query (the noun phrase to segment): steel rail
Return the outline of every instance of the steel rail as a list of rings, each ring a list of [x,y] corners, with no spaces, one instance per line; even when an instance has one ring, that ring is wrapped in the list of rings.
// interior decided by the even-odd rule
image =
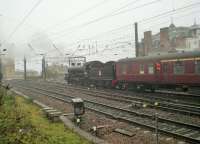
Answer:
[[[130,111],[131,110],[127,110],[120,108],[96,102],[88,100],[84,100],[87,108],[91,110],[93,110],[109,116],[119,120],[145,127],[150,128],[148,129],[154,130],[155,128],[156,127],[152,126],[153,120],[152,122],[153,116],[151,115],[147,115]],[[67,95],[66,94],[60,93],[53,91],[35,87],[36,88],[29,88],[21,86],[21,87],[22,88],[30,91],[34,91],[35,93],[39,93],[43,95],[44,95],[60,100],[64,102],[70,102],[70,98],[71,99],[75,97]],[[164,128],[159,128],[159,132],[172,136],[182,139],[183,139],[188,142],[195,143],[199,143],[200,141],[200,139],[193,138],[188,136],[182,135],[174,130],[172,131],[165,130],[166,128],[166,127]],[[199,127],[197,126],[192,125],[188,125],[184,123],[175,123],[177,122],[166,120],[168,119],[159,118],[159,122],[164,122],[164,124],[167,122],[171,124],[172,123],[179,125],[182,127],[186,127],[187,128],[189,127],[194,130],[195,129],[199,130]],[[125,115],[124,114],[124,113],[139,116],[143,118],[148,118],[148,122],[149,121],[151,120],[150,124],[145,124],[144,121],[142,122],[137,121],[132,119],[132,117]],[[119,115],[120,110],[123,114]],[[102,107],[107,107],[102,110],[101,106]],[[97,107],[97,106],[100,106],[98,110]],[[108,109],[110,109],[111,112],[110,113]],[[167,125],[168,128],[171,125]],[[58,95],[61,96],[63,97],[58,97]],[[180,129],[180,128],[178,129],[179,131]],[[192,131],[190,130],[189,130],[190,132]],[[196,132],[199,133],[199,131]],[[16,86],[19,87],[20,87],[20,86]],[[51,95],[54,94],[56,95]]]

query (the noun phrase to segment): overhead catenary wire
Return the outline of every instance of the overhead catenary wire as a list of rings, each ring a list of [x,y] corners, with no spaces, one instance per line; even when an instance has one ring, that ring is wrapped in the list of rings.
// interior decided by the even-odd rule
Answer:
[[[41,3],[43,0],[38,0],[37,2],[30,10],[23,18],[16,26],[13,30],[4,41],[3,43],[5,43],[5,42],[10,40],[12,37],[19,29],[24,23],[26,20],[32,13]]]
[[[121,45],[121,46],[124,45],[122,46],[128,45],[132,45],[133,47],[133,43],[130,41],[132,41],[130,35],[131,34],[125,34],[127,35],[123,35],[114,39],[112,39],[104,41],[104,40],[99,43],[99,44],[102,48],[105,47],[106,47],[103,51],[108,50],[111,48],[109,47],[115,47]],[[70,55],[75,55],[80,49],[79,50],[80,46],[77,46],[73,53]],[[84,46],[84,50],[86,50],[86,52],[90,45],[91,46],[92,46],[91,42],[90,44],[83,45],[88,47],[87,48],[85,47]],[[95,50],[95,52],[91,53],[89,51],[89,54],[93,54],[94,53],[96,54],[97,52],[94,48],[93,50]],[[97,51],[99,52],[102,51],[101,49],[100,51]],[[95,47],[90,47],[93,48]]]
[[[73,52],[73,55],[77,52],[78,48]],[[113,31],[112,29],[111,32]],[[107,33],[110,31],[106,32]],[[91,52],[90,55],[92,54]],[[123,28],[122,26],[121,28]],[[198,12],[198,11],[197,10],[197,12]],[[95,54],[96,54],[96,53],[95,52]],[[87,54],[86,53],[86,55],[87,55]]]
[[[109,1],[111,0],[104,0],[102,1],[97,3],[85,9],[70,17],[64,20],[63,21],[62,23],[58,23],[49,27],[44,30],[44,31],[48,31],[46,30],[51,29],[63,24],[67,23],[67,22],[71,21],[76,18],[79,17],[84,14],[89,12],[90,11],[91,11],[100,6],[108,2]]]
[[[190,8],[200,5],[200,2],[198,2],[196,3],[190,4],[182,7],[180,8],[175,9],[167,11],[157,15],[150,17],[139,20],[138,23],[145,23],[145,25],[148,21],[152,21],[157,18],[162,17],[166,15],[168,15],[174,13],[175,13],[186,10],[189,8]]]
[[[106,33],[111,33],[117,30],[123,29],[131,26],[132,25],[125,25],[127,26],[118,27],[120,28],[110,30],[96,35],[86,39],[90,39],[97,37],[99,37],[101,35],[108,34]],[[70,43],[65,46],[70,47],[74,45],[78,45],[79,42],[80,44],[80,42],[85,40],[85,39],[81,39],[83,40],[80,40],[77,42],[78,41]],[[78,47],[75,48],[77,49],[73,52],[72,53],[73,56],[75,53],[78,49]],[[50,52],[49,50],[48,54]]]
[[[104,0],[104,1],[100,2],[99,5],[97,4],[85,10],[84,10],[78,14],[74,16],[73,16],[66,20],[66,22],[68,22],[81,15],[84,14],[84,13],[94,9],[95,8],[105,3],[105,1],[107,2],[109,0]],[[143,1],[141,0],[135,0],[133,1],[132,1],[124,5],[117,9],[115,9],[107,14],[105,15],[110,15],[123,9],[130,6],[132,4],[134,4],[139,1]],[[71,27],[71,29],[76,29],[76,26],[72,26],[74,27]],[[51,30],[52,29],[54,26],[51,26]],[[43,31],[47,31],[48,27],[46,30]],[[56,26],[57,25],[59,24],[54,25]],[[59,33],[58,31],[57,33]]]
[[[129,27],[132,27],[132,24],[126,24],[128,25],[121,26],[117,28],[112,29],[105,32],[100,33],[93,36],[90,36],[90,37],[79,40],[77,41],[82,41],[86,39],[91,39],[97,37],[99,37],[101,35],[110,34],[114,33],[119,30],[125,29]],[[68,45],[70,45],[78,42],[76,41],[77,42],[73,42]],[[53,39],[56,40],[58,39]]]
[[[101,36],[104,35],[102,36],[108,35],[113,33],[114,35],[116,32],[117,31],[129,28],[131,31],[132,25],[130,24],[128,25],[119,27],[119,28],[112,29],[110,30],[96,35],[88,38],[87,39],[96,39]],[[78,43],[82,43],[80,42],[87,40],[85,39],[83,39],[81,40],[67,44],[67,46],[78,45]]]
[[[132,3],[134,3],[140,0],[135,0],[137,1],[131,2],[129,3],[116,10],[116,11],[124,8],[128,6]],[[67,35],[65,34],[64,35],[58,36],[59,37],[55,39],[58,39],[60,37]],[[76,29],[76,25],[74,28],[75,29]],[[104,2],[103,0],[102,4]],[[90,9],[89,7],[88,9]],[[74,27],[70,27],[72,28]],[[158,1],[159,1],[160,0],[158,0]],[[101,2],[100,1],[100,3],[101,3]]]
[[[177,10],[173,10],[173,11],[177,11],[178,9]],[[165,12],[165,14],[166,14],[166,13]]]
[[[92,55],[97,53],[89,53],[91,54],[86,54],[80,56],[87,56]],[[176,18],[176,19],[180,19],[185,17],[183,16],[181,17]],[[103,49],[102,51],[98,51],[101,52],[107,50],[107,48]],[[196,11],[192,12],[192,13],[196,12],[200,12],[199,11]],[[112,46],[115,48],[118,48],[116,47]],[[187,13],[186,17],[188,15]],[[163,21],[163,23],[164,23],[164,22]],[[166,22],[165,21],[165,23],[166,23]],[[157,24],[156,25],[157,27]],[[119,43],[119,42],[118,41],[118,43]],[[191,13],[190,13],[190,14],[191,14]]]
[[[186,17],[196,13],[200,13],[200,10],[196,10],[198,11],[193,11],[184,15],[183,15],[176,17],[172,17],[174,18],[173,22],[175,20],[176,21],[182,19],[184,19]],[[156,23],[152,25],[148,26],[148,28],[143,28],[139,30],[141,30],[150,29],[154,27],[161,26],[159,25],[166,24],[168,21],[169,23],[169,20],[165,21],[167,20],[160,22],[161,23]]]
[[[167,11],[157,15],[150,17],[139,20],[138,23],[145,24],[153,21],[157,18],[160,18],[165,17],[173,13],[173,14],[181,12],[187,10],[187,9],[195,7],[199,5],[200,3],[200,2],[196,2],[198,3],[194,3],[184,6],[183,7],[172,10]],[[64,34],[59,37],[64,37],[66,34]],[[87,25],[86,23],[85,25]],[[129,25],[131,25],[130,23]],[[66,33],[68,34],[70,33]]]
[[[191,7],[198,6],[200,3],[199,1],[198,3],[194,3],[189,5],[184,6],[180,8],[178,8],[174,10],[172,10],[165,12],[162,13],[151,17],[142,19],[138,21],[138,23],[145,24],[153,21],[157,18],[165,17],[171,14],[172,13],[179,13],[179,12],[187,10],[189,8],[193,8]],[[132,24],[127,24],[130,25]],[[123,25],[122,27],[124,27]],[[113,30],[115,30],[114,28]]]
[[[112,12],[103,16],[100,17],[87,22],[79,25],[74,26],[70,28],[63,30],[59,32],[57,32],[53,35],[59,35],[59,34],[64,32],[66,33],[60,36],[64,36],[64,35],[68,34],[69,31],[76,30],[84,27],[97,22],[111,17],[116,16],[121,14],[126,13],[130,11],[131,11],[147,6],[154,4],[160,1],[161,0],[155,0],[150,2],[149,2],[135,7],[130,9],[124,10],[116,13],[114,12],[115,13]]]
[[[156,18],[152,18],[152,20],[149,20],[145,21],[144,19],[145,22],[143,23],[147,22],[150,22]],[[178,9],[180,8],[173,10],[174,13],[180,10]],[[198,3],[194,3],[196,4],[192,4],[191,3],[192,7],[197,4],[198,6]],[[162,18],[157,15],[154,17],[158,18]],[[163,14],[162,17],[167,14],[165,13],[161,13]],[[144,22],[142,21],[144,20],[140,21],[142,23]],[[171,13],[172,12],[168,13],[171,14]],[[187,6],[187,8],[188,8],[188,7]]]

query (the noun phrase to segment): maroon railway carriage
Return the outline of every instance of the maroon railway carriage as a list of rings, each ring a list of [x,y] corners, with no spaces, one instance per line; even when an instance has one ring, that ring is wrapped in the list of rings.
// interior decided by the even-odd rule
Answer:
[[[123,88],[127,88],[148,89],[154,90],[157,87],[175,87],[173,86],[184,88],[182,89],[186,90],[191,86],[195,86],[199,87],[200,85],[200,54],[199,50],[194,52],[171,53],[166,55],[149,56],[134,58],[130,58],[122,59],[117,62],[116,63],[116,78],[118,86],[118,87]]]

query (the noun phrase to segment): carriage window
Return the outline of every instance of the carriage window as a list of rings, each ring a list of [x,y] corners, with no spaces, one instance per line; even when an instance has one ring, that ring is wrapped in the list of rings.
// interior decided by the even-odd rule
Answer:
[[[142,63],[140,66],[140,74],[144,74],[144,65]]]
[[[196,61],[195,62],[195,72],[198,74],[200,74],[200,60]]]
[[[164,63],[163,66],[163,73],[167,73],[168,71],[168,67],[167,63]]]
[[[154,74],[154,65],[153,64],[149,64],[148,67],[148,73],[150,74]]]
[[[184,72],[184,63],[180,61],[178,61],[174,63],[174,74],[183,74]]]

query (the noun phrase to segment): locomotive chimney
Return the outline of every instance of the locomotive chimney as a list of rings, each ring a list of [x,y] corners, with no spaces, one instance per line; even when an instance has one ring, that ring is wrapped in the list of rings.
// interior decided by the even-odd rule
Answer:
[[[161,28],[160,31],[160,49],[161,51],[165,51],[165,52],[169,51],[170,47],[169,36],[168,31],[169,33],[169,28],[167,27],[163,28]]]
[[[144,57],[145,55],[146,57],[152,48],[152,32],[151,31],[148,31],[144,32],[144,42],[143,53]]]

